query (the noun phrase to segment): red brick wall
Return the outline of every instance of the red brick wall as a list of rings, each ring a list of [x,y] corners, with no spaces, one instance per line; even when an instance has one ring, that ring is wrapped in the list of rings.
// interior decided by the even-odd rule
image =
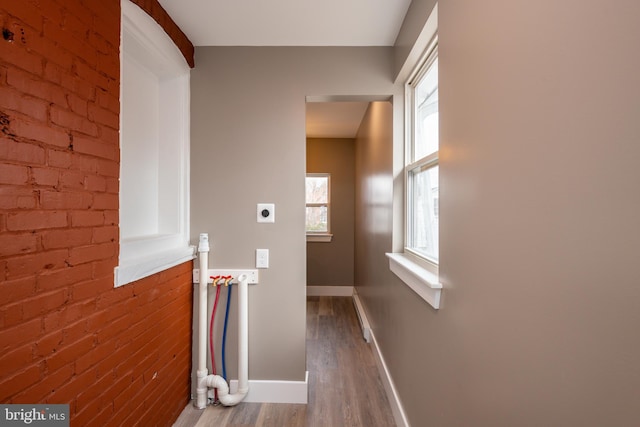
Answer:
[[[0,142],[0,403],[69,403],[72,425],[171,425],[190,398],[192,284],[190,262],[114,290],[113,273],[118,257],[119,99],[119,59],[120,3],[116,0],[86,1],[76,0],[19,0],[0,3]]]

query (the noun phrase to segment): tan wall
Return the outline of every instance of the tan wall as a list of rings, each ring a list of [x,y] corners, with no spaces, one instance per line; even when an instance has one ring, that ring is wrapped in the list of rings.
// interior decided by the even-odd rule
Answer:
[[[436,0],[413,0],[410,5],[396,40],[394,48],[394,78],[398,75],[408,59],[415,44],[431,12],[436,4]]]
[[[638,54],[640,3],[618,2],[604,10],[597,3],[561,2],[459,1],[439,4],[441,151],[441,277],[444,287],[441,309],[437,312],[394,277],[379,272],[379,254],[370,253],[385,248],[392,237],[361,230],[356,240],[356,278],[376,335],[412,426],[636,426],[640,417],[637,401],[640,384],[640,343],[637,327],[640,322],[640,274],[636,259],[640,249],[639,137],[640,61]],[[391,164],[371,160],[360,181],[370,176],[390,174]],[[382,246],[377,250],[368,243],[362,254],[361,239]],[[373,199],[362,197],[365,205]]]
[[[358,291],[371,315],[370,321],[375,332],[387,319],[384,315],[386,300],[388,296],[388,282],[395,278],[389,270],[385,253],[392,251],[392,198],[393,178],[392,168],[393,156],[392,105],[388,102],[376,102],[370,104],[361,124],[356,140],[356,201],[355,254],[355,283]]]
[[[355,151],[353,139],[341,138],[307,138],[306,155],[307,173],[331,173],[331,209],[330,226],[333,237],[331,242],[307,242],[307,285],[318,286],[326,285],[335,286],[352,286],[354,282],[354,208],[355,202],[354,171]]]
[[[198,232],[208,232],[212,243],[210,267],[252,268],[255,264],[255,248],[270,248],[270,269],[260,271],[260,285],[250,287],[249,379],[303,380],[305,371],[306,243],[304,221],[305,133],[305,97],[319,95],[395,95],[391,82],[392,48],[276,48],[196,47],[197,66],[192,72],[191,223],[192,241],[197,241]],[[256,203],[271,202],[276,204],[276,224],[256,224]],[[227,358],[233,361],[235,352],[228,352]],[[233,342],[227,342],[229,350],[235,348]]]

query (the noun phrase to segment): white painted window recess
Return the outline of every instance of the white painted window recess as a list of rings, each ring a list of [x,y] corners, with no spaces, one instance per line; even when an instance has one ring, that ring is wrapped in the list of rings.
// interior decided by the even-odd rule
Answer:
[[[195,250],[189,244],[189,182],[190,70],[182,54],[160,26],[147,14],[129,0],[122,0],[120,145],[121,149],[120,184],[120,241],[119,264],[115,271],[115,287],[120,286],[169,268],[194,258]]]

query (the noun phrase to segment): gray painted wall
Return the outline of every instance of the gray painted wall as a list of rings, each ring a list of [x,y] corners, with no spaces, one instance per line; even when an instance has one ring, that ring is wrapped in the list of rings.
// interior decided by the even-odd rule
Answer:
[[[356,283],[411,425],[464,426],[637,426],[640,422],[638,400],[640,385],[640,273],[636,259],[640,251],[640,167],[640,119],[640,58],[638,54],[640,3],[620,0],[603,11],[602,5],[571,0],[563,2],[527,2],[458,0],[439,3],[441,155],[440,232],[441,239],[440,272],[444,287],[441,310],[434,310],[380,265],[382,251],[391,245],[392,200],[389,193],[376,204],[364,185],[370,177],[381,176],[387,187],[394,165],[357,144],[359,219],[375,204],[387,224],[374,230],[356,222]],[[402,142],[379,136],[387,154]]]
[[[354,182],[355,150],[354,139],[348,138],[308,138],[306,159],[307,173],[331,173],[331,201],[330,226],[333,237],[331,242],[307,242],[307,285],[314,286],[354,286],[354,226],[355,186]]]
[[[196,49],[197,66],[192,70],[191,131],[191,224],[192,242],[196,243],[199,232],[208,232],[212,243],[210,268],[254,268],[256,247],[270,249],[270,269],[260,271],[260,285],[250,287],[249,378],[256,379],[302,381],[305,374],[306,244],[304,221],[305,131],[305,96],[356,95],[400,96],[402,92],[392,85],[392,48],[294,48],[200,47]],[[276,204],[276,224],[256,224],[256,203],[271,202]],[[236,359],[235,350],[227,355],[229,360]],[[235,375],[235,367],[229,367],[231,378]],[[231,340],[228,349],[236,348]]]
[[[395,283],[395,277],[389,270],[385,253],[392,251],[393,182],[393,134],[392,105],[387,102],[371,103],[364,117],[356,139],[356,180],[355,281],[357,290],[370,316],[369,320],[382,348],[389,348],[393,343],[385,341],[386,333],[394,329],[394,325],[383,325],[388,321],[401,314],[402,310],[396,313],[386,313],[389,301],[396,299],[390,294],[395,287],[399,293],[409,289],[401,282]],[[408,294],[413,297],[412,291]]]
[[[394,48],[394,78],[397,77],[405,63],[409,58],[411,51],[419,36],[431,12],[436,4],[436,0],[413,0],[410,5],[396,40]]]

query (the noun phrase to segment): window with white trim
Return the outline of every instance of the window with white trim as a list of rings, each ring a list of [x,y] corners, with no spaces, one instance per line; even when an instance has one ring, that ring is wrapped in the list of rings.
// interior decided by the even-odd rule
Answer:
[[[419,36],[419,50],[423,52],[422,59],[416,62],[407,80],[405,87],[405,114],[406,122],[404,171],[405,179],[405,220],[404,251],[386,254],[389,260],[389,269],[418,295],[435,309],[439,309],[443,286],[440,282],[439,269],[439,132],[437,26],[437,3]]]
[[[307,173],[305,181],[306,217],[306,232],[308,241],[331,241],[330,224],[331,202],[330,188],[331,182],[329,173]]]
[[[407,136],[405,176],[406,180],[406,229],[405,250],[437,266],[439,257],[439,168],[438,164],[439,154],[438,79],[438,66],[437,47],[434,46],[427,56],[426,60],[407,84],[408,114],[408,127],[410,131]]]

